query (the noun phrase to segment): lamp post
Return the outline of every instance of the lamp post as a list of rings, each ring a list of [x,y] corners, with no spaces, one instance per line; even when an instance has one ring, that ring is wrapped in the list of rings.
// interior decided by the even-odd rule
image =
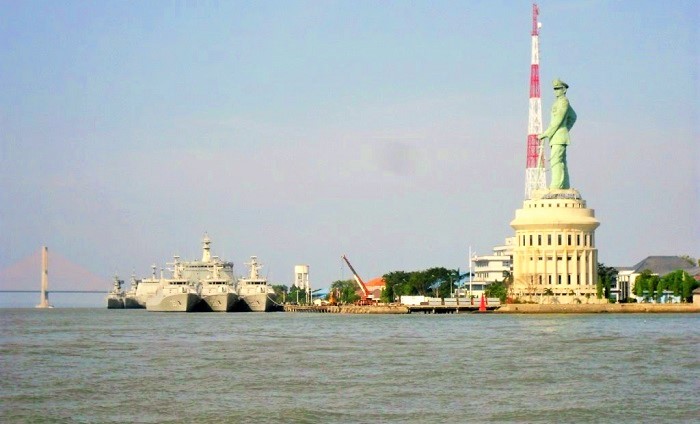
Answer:
[[[473,262],[471,247],[470,245],[469,250],[469,295],[471,298],[472,294],[472,260]]]

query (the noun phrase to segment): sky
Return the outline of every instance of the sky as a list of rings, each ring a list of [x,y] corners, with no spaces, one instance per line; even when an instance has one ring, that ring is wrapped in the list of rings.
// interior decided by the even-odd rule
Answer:
[[[270,282],[291,285],[295,264],[308,264],[313,289],[352,276],[340,259],[345,253],[365,281],[395,270],[413,271],[436,267],[468,269],[468,253],[485,254],[515,233],[509,225],[524,198],[529,87],[532,5],[529,1],[126,1],[0,1],[0,276],[16,275],[18,267],[37,255],[43,245],[85,273],[104,279],[107,291],[113,274],[149,276],[151,264],[163,267],[176,254],[187,260],[200,258],[203,234],[211,236],[213,254],[234,262],[237,273],[245,274],[248,257],[257,255]],[[570,85],[567,95],[578,116],[568,153],[572,187],[579,190],[602,224],[595,233],[600,262],[610,266],[630,266],[650,255],[700,255],[699,43],[700,7],[697,1],[579,1],[539,1],[543,117],[547,126],[553,98],[550,81],[559,77]],[[27,285],[38,286],[38,269],[27,269]]]

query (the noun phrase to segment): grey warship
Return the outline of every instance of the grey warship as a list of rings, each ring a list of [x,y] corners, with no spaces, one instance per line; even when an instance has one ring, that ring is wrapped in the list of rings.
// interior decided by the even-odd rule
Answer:
[[[241,278],[239,281],[239,295],[249,310],[253,312],[271,312],[276,304],[274,300],[275,294],[274,290],[268,283],[267,279],[261,276],[259,272],[262,265],[257,262],[257,256],[251,256],[251,261],[245,264],[250,267],[250,273],[248,278]]]

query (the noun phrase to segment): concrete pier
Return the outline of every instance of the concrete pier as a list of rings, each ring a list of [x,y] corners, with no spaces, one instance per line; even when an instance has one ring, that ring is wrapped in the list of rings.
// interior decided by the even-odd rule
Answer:
[[[367,305],[363,306],[357,305],[345,305],[329,306],[330,305],[319,306],[284,305],[282,309],[286,312],[326,313],[353,314],[405,314],[410,313],[406,306],[398,305]]]
[[[283,310],[287,312],[326,313],[353,314],[411,314],[413,313],[436,314],[473,313],[479,310],[479,305],[368,305],[364,306],[354,305],[319,306],[284,305]],[[486,312],[491,312],[499,307],[497,306],[488,306]]]

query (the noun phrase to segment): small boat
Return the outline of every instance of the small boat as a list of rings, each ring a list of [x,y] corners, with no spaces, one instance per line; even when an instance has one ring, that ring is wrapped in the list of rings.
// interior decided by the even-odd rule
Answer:
[[[116,274],[114,277],[114,284],[112,290],[108,294],[106,299],[107,301],[107,309],[124,309],[124,298],[125,294],[122,288],[123,280],[119,280],[118,276]]]
[[[253,312],[266,312],[271,311],[276,304],[274,300],[275,294],[274,290],[268,283],[267,279],[260,276],[259,271],[262,265],[257,262],[257,256],[251,256],[251,262],[245,264],[250,267],[250,273],[249,278],[241,278],[239,281],[239,296],[243,301],[249,310]]]

